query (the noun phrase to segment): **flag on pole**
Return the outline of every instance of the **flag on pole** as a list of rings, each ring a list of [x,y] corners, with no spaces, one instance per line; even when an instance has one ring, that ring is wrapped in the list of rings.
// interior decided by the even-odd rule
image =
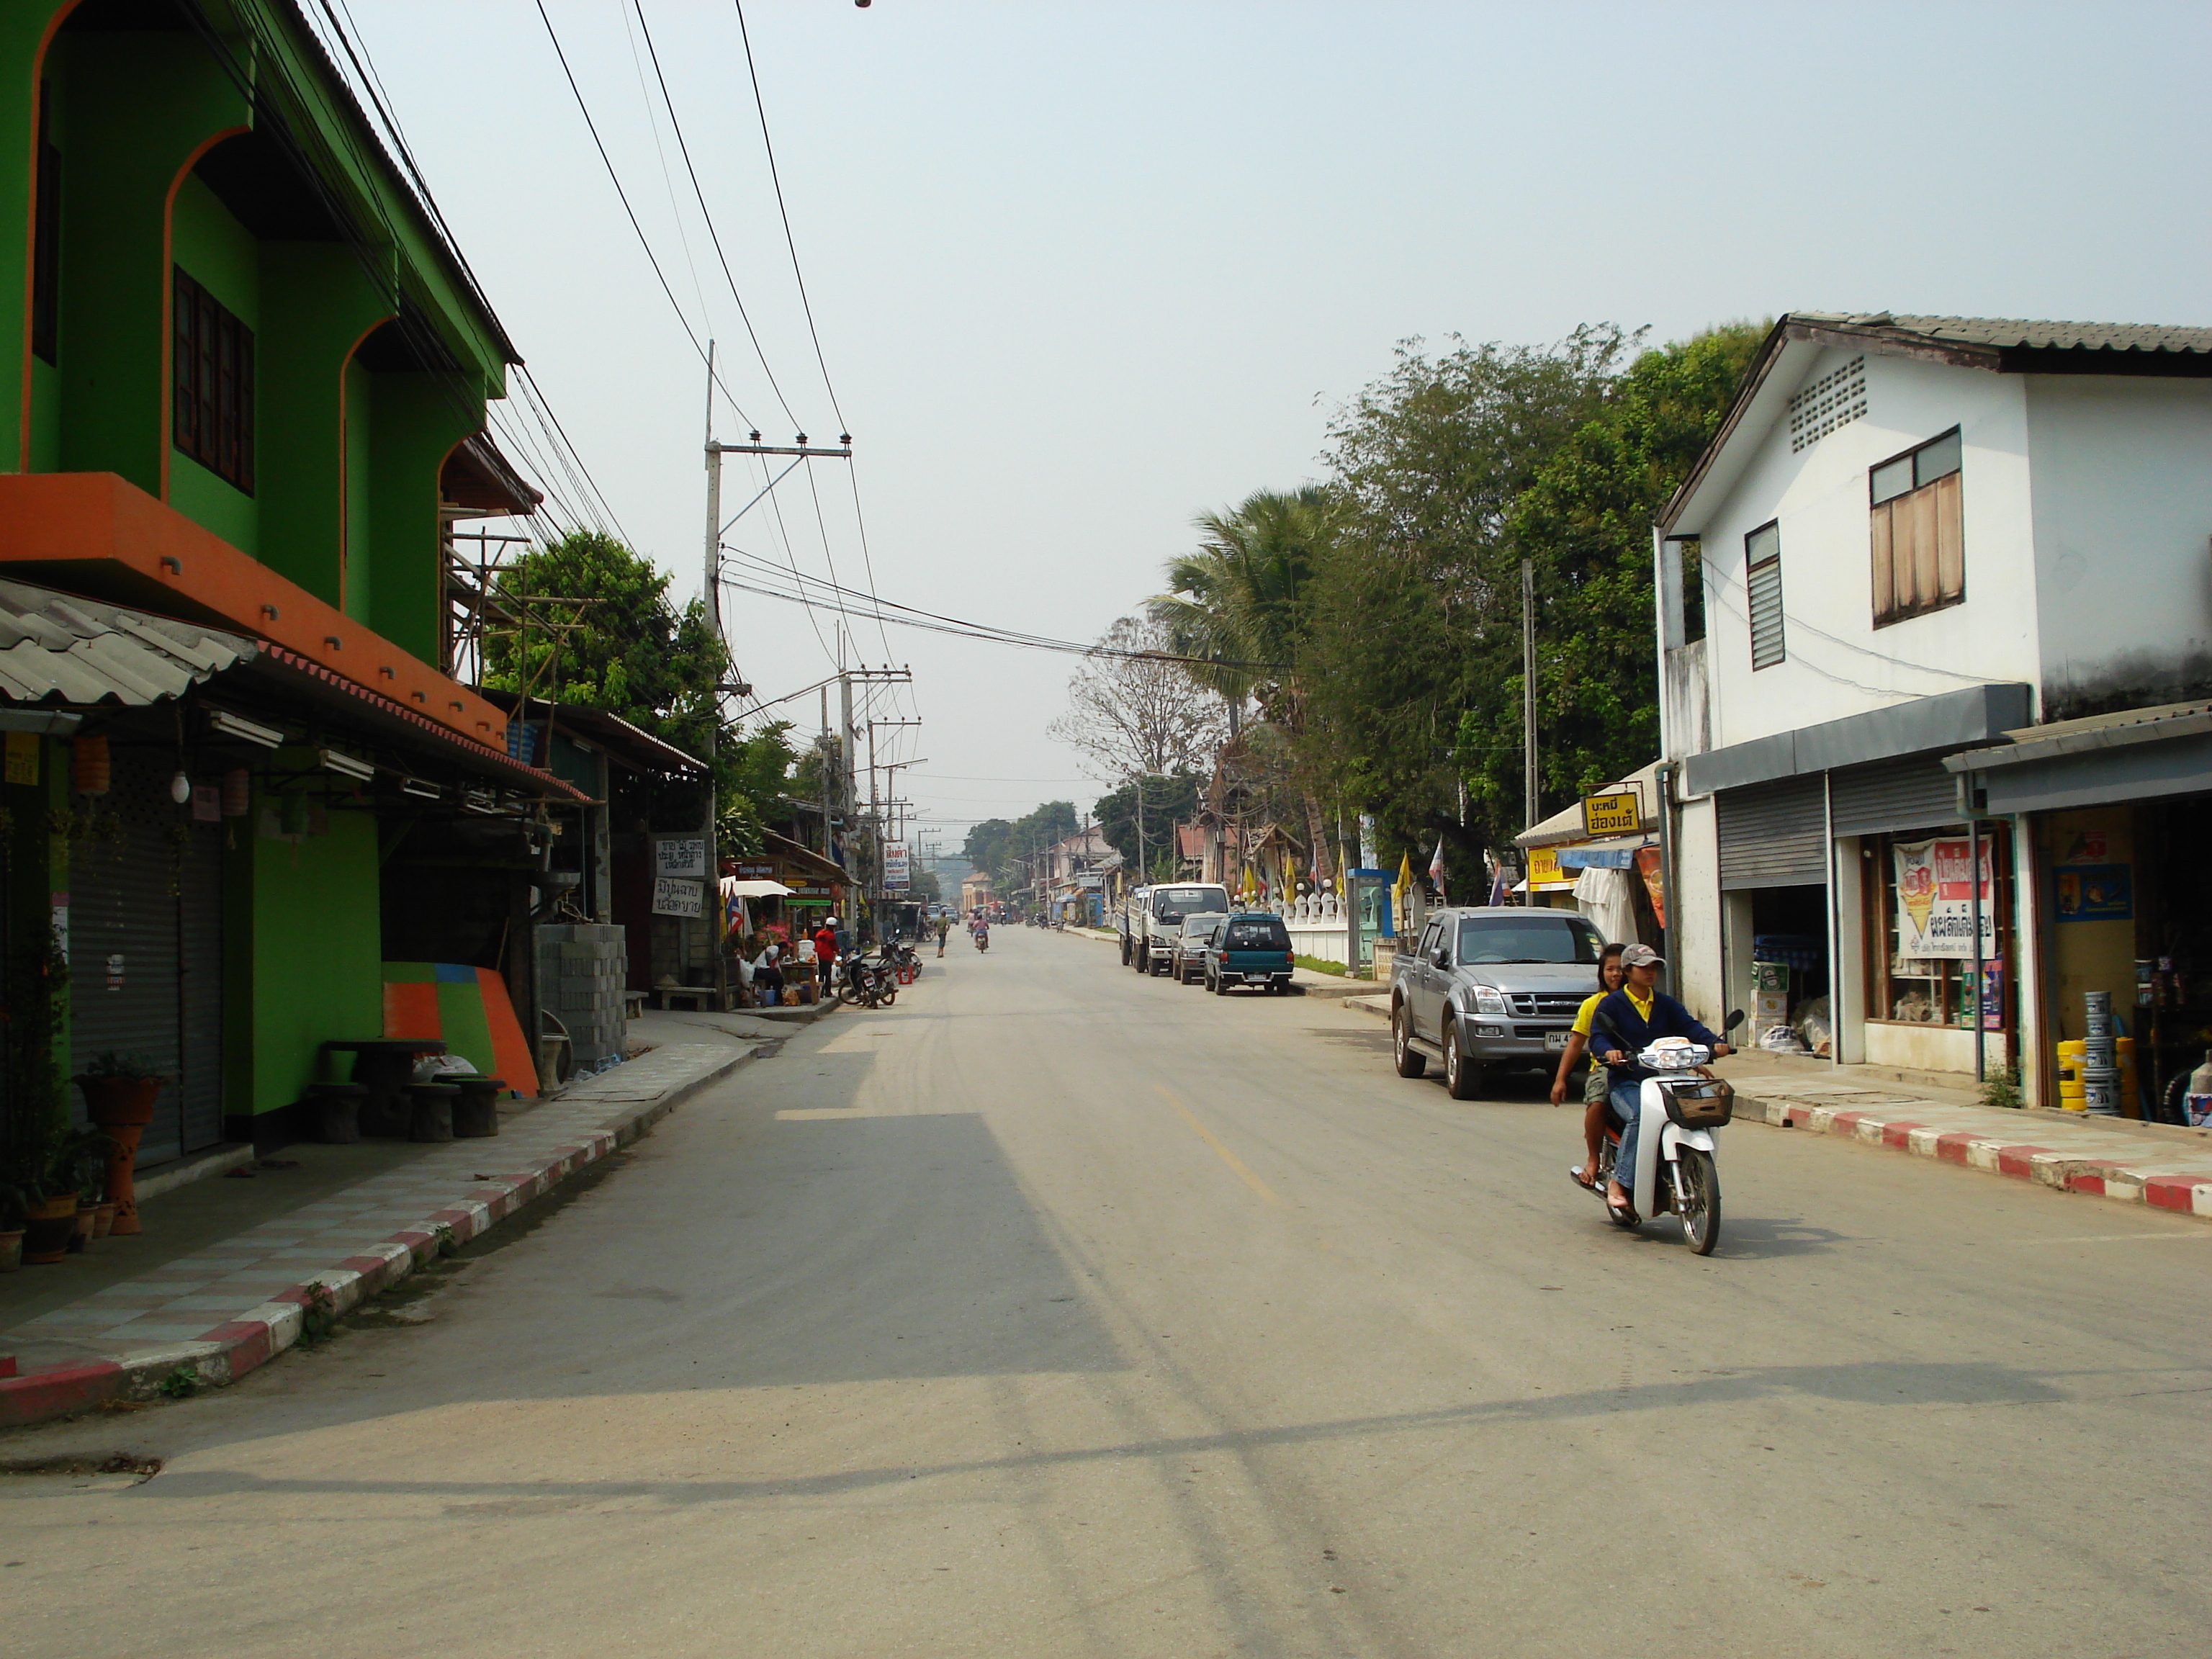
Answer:
[[[1413,878],[1410,865],[1410,850],[1401,853],[1401,863],[1393,890],[1401,907],[1404,894],[1410,889]]]
[[[1427,872],[1431,883],[1441,896],[1444,890],[1445,872],[1443,855],[1443,839],[1440,836]]]

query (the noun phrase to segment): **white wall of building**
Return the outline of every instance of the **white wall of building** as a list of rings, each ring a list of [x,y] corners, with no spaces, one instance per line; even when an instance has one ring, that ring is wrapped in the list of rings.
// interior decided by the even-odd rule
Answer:
[[[2151,704],[2182,697],[2184,683],[2212,678],[2212,381],[2096,376],[2032,376],[2023,380],[2033,464],[2034,573],[2039,612],[2046,618],[2037,680],[2050,707],[2041,719],[2067,718],[2089,702],[2101,707]]]
[[[1983,683],[2038,678],[2036,585],[2021,578],[2033,567],[2033,538],[2027,392],[2023,378],[1869,353],[1865,359],[1869,413],[1793,453],[1786,421],[1738,439],[1758,447],[1729,494],[1692,527],[1701,532],[1705,568],[1711,746],[1719,748]],[[1955,426],[1960,429],[1966,597],[1964,604],[1879,629],[1874,628],[1869,469]],[[1761,671],[1752,670],[1745,578],[1745,537],[1771,520],[1779,526],[1786,660]],[[1816,380],[1855,356],[1830,349],[1809,357],[1800,383]]]

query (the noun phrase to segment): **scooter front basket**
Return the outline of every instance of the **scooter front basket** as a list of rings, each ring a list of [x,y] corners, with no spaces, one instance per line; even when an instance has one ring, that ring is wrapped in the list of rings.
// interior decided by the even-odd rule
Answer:
[[[1730,1085],[1722,1079],[1696,1078],[1662,1080],[1659,1085],[1669,1121],[1686,1128],[1711,1129],[1724,1126],[1732,1120],[1734,1092]]]

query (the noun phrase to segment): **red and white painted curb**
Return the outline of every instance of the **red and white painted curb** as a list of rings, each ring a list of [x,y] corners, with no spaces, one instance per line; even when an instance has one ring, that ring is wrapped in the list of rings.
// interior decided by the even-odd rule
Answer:
[[[228,1384],[266,1363],[300,1340],[313,1285],[328,1292],[331,1315],[344,1314],[437,1257],[445,1229],[456,1246],[471,1240],[634,1139],[686,1098],[730,1074],[748,1055],[739,1051],[719,1066],[624,1112],[598,1133],[538,1155],[530,1166],[509,1175],[490,1177],[455,1205],[430,1212],[416,1226],[400,1230],[366,1253],[341,1259],[271,1299],[208,1330],[198,1340],[138,1347],[119,1358],[89,1359],[11,1376],[0,1373],[0,1428],[21,1426],[90,1409],[111,1400],[150,1400],[181,1370],[205,1385]]]
[[[1736,1117],[1837,1137],[2053,1188],[2212,1219],[2212,1149],[2177,1146],[2170,1154],[2155,1144],[2100,1130],[2094,1122],[2050,1124],[2041,1140],[2030,1140],[2001,1122],[2013,1115],[1996,1109],[1953,1107],[1917,1102],[1880,1110],[1816,1103],[1781,1094],[1764,1098],[1737,1094]]]

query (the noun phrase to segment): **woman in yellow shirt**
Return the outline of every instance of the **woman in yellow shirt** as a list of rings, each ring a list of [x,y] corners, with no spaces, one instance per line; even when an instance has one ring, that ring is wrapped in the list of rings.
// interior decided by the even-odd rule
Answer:
[[[1549,1097],[1555,1106],[1563,1103],[1571,1073],[1586,1052],[1594,1012],[1603,998],[1623,985],[1626,976],[1620,960],[1626,945],[1610,943],[1602,948],[1597,965],[1599,989],[1582,1002]],[[1585,1079],[1583,1127],[1587,1155],[1585,1164],[1571,1171],[1577,1183],[1588,1188],[1598,1163],[1599,1142],[1604,1127],[1609,1079],[1604,1067],[1593,1066]]]

